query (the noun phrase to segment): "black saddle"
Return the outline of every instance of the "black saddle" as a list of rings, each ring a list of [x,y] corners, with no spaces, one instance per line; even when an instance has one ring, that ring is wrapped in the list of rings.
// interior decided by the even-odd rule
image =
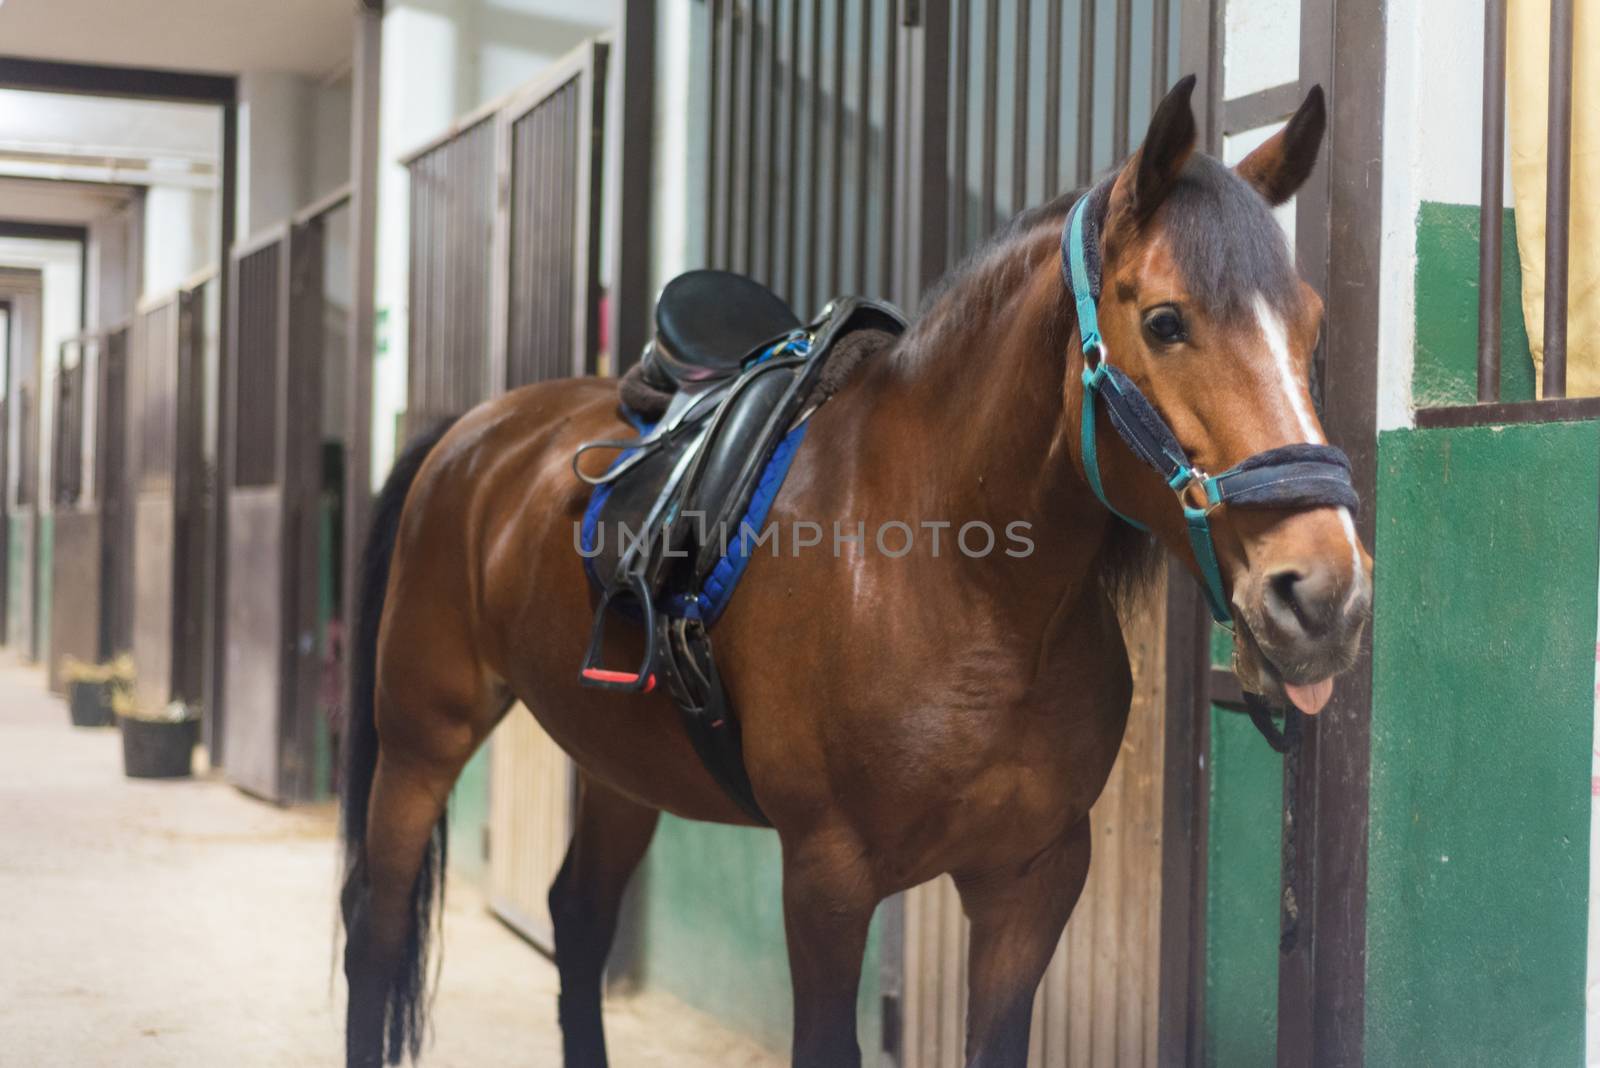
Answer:
[[[584,444],[574,462],[590,449],[617,449],[621,455],[603,475],[583,478],[596,486],[583,523],[583,555],[600,597],[581,677],[586,686],[645,693],[664,681],[683,715],[688,733],[710,771],[751,817],[764,822],[744,771],[738,728],[712,658],[708,629],[722,611],[748,559],[742,535],[748,523],[759,529],[805,428],[805,419],[828,391],[818,387],[843,338],[867,330],[896,336],[905,330],[905,319],[890,305],[853,298],[837,299],[807,326],[775,295],[755,281],[725,272],[695,271],[668,284],[657,310],[658,336],[647,350],[640,371],[652,387],[672,393],[663,415],[637,439]],[[629,617],[645,627],[646,652],[636,671],[609,669],[600,664],[606,625],[614,613]]]
[[[802,329],[804,324],[781,298],[753,279],[721,270],[696,270],[677,276],[663,288],[655,311],[657,335],[643,357],[647,379],[661,388],[723,379],[737,374],[747,357],[774,340]]]

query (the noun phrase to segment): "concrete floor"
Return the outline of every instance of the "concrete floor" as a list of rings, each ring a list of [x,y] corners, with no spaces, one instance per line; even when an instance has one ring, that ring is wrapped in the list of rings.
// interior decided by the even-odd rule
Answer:
[[[117,731],[72,729],[62,702],[46,693],[41,672],[0,660],[0,1066],[229,1066],[339,1065],[343,985],[334,972],[336,858],[333,809],[284,810],[250,799],[214,778],[172,783],[134,782],[122,777]],[[447,892],[443,970],[434,1016],[434,1040],[421,1062],[429,1066],[558,1065],[561,1056],[555,1018],[556,974],[551,964],[489,915],[476,891],[456,879]],[[675,1068],[705,1065],[772,1068],[782,1061],[666,996],[648,993],[607,1002],[612,1063],[621,1068]]]

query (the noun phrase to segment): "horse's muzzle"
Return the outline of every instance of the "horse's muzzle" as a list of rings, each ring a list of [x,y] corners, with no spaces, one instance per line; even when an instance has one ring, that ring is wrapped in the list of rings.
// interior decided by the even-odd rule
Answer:
[[[1308,711],[1316,712],[1327,699],[1328,681],[1350,667],[1356,658],[1371,609],[1372,586],[1370,558],[1350,541],[1341,552],[1287,555],[1253,567],[1237,585],[1233,597],[1238,622],[1237,665],[1242,683],[1270,696],[1287,698]]]

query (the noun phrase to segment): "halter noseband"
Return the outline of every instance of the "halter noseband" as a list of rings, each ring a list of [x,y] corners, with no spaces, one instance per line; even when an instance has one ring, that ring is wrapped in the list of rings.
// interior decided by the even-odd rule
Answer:
[[[1149,528],[1119,511],[1108,501],[1102,483],[1096,444],[1096,402],[1103,403],[1112,425],[1134,455],[1156,471],[1177,495],[1210,610],[1216,622],[1229,626],[1232,622],[1209,519],[1218,506],[1283,509],[1329,506],[1358,509],[1359,498],[1352,483],[1348,456],[1337,447],[1310,443],[1290,444],[1255,454],[1218,475],[1210,475],[1193,465],[1167,422],[1127,375],[1112,365],[1098,328],[1097,304],[1101,287],[1098,232],[1112,184],[1109,178],[1080,199],[1071,212],[1062,237],[1062,273],[1075,299],[1085,364],[1083,373],[1082,452],[1086,477],[1093,492],[1112,513],[1141,531]]]

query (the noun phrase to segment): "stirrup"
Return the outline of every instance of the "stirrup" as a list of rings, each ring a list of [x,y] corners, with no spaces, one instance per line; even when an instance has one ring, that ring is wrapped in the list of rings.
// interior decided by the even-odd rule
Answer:
[[[642,575],[630,574],[625,585],[619,585],[603,593],[595,615],[590,641],[580,673],[582,684],[593,688],[632,693],[649,693],[656,687],[657,679],[653,669],[657,657],[656,612]],[[622,596],[630,596],[637,602],[644,617],[646,648],[637,671],[630,672],[602,667],[599,662],[602,652],[606,618],[612,602]]]

